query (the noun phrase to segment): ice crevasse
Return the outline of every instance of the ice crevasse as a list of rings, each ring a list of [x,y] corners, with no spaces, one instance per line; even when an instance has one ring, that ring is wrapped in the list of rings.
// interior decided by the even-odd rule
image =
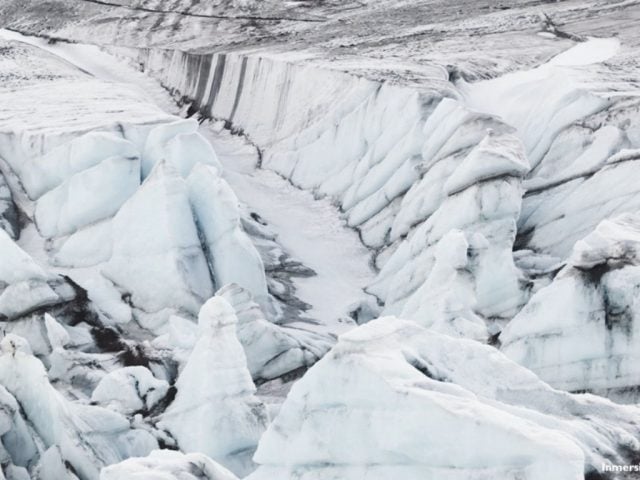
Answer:
[[[237,52],[211,55],[151,49],[141,50],[135,56],[143,68],[204,116],[223,119],[249,137],[262,151],[262,167],[276,171],[300,187],[331,198],[341,208],[348,224],[358,230],[364,244],[375,250],[375,264],[380,272],[366,290],[384,304],[380,313],[408,318],[446,333],[481,340],[495,336],[548,283],[571,257],[575,243],[595,230],[601,222],[640,209],[637,175],[640,141],[637,87],[614,66],[632,64],[635,50],[616,39],[587,39],[538,67],[474,83],[451,78],[446,70],[433,64],[419,86],[379,82],[357,74],[358,67],[328,69],[321,61],[291,62],[275,54]],[[632,370],[630,357],[612,357],[584,346],[584,355],[601,358],[600,380],[553,384],[571,390],[593,389],[601,392],[638,386],[640,377],[615,372]],[[617,297],[616,310],[634,310],[633,299]],[[562,317],[564,311],[555,304],[545,311],[553,318]],[[597,331],[598,348],[606,350],[608,334]],[[620,335],[629,341],[630,329]],[[509,332],[502,337],[509,344]]]

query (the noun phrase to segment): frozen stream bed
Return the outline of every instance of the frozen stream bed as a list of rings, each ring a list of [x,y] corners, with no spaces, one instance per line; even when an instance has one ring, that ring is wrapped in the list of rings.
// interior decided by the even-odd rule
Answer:
[[[224,131],[217,131],[206,123],[201,130],[204,136],[209,139],[225,168],[225,176],[240,200],[269,224],[277,234],[277,241],[293,258],[315,271],[316,275],[294,279],[297,296],[312,307],[305,315],[333,333],[341,333],[354,325],[349,315],[367,295],[363,291],[364,287],[373,280],[375,273],[371,266],[371,252],[360,242],[357,232],[347,226],[336,206],[327,199],[317,199],[310,193],[294,187],[286,179],[271,171],[257,168],[258,156],[256,148],[246,142],[243,137],[233,136]]]

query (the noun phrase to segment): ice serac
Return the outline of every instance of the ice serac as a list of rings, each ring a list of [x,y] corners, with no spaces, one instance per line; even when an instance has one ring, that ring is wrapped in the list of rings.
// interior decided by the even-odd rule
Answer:
[[[120,157],[130,159],[138,159],[140,154],[134,144],[116,133],[105,131],[92,131],[83,135],[78,136],[42,154],[36,154],[26,158],[10,158],[13,168],[17,171],[26,192],[32,200],[36,200],[46,193],[58,187],[75,175],[96,166],[110,157]]]
[[[4,387],[0,386],[0,403],[1,407],[0,424],[0,436],[2,440],[0,443],[0,455],[3,466],[12,464],[21,467],[25,467],[36,461],[39,451],[32,431],[26,420],[22,417],[20,404],[16,400]]]
[[[235,475],[203,454],[197,453],[184,454],[180,452],[168,450],[155,450],[146,457],[128,459],[118,464],[103,468],[100,474],[100,480],[128,480],[132,479],[143,480],[239,480]]]
[[[626,214],[600,223],[592,233],[576,243],[567,264],[557,275],[551,284],[538,291],[501,334],[502,350],[506,355],[530,369],[552,385],[570,391],[593,391],[628,401],[637,401],[640,382],[640,371],[638,367],[640,339],[637,334],[640,311],[637,295],[640,290],[640,215]]]
[[[401,316],[450,333],[486,340],[487,334],[483,318],[507,318],[515,313],[525,298],[520,273],[513,262],[512,249],[516,234],[516,223],[520,210],[522,190],[522,178],[528,170],[528,164],[521,143],[513,135],[489,133],[452,172],[444,184],[445,197],[438,208],[391,256],[381,271],[376,285],[369,288],[380,297],[387,299],[386,312],[399,312]]]
[[[324,345],[328,341],[319,336],[312,341],[304,342],[294,335],[294,330],[290,330],[274,324],[266,320],[260,308],[253,300],[250,292],[236,284],[228,284],[215,294],[222,297],[233,307],[238,320],[237,329],[237,336],[244,349],[247,360],[247,366],[254,380],[268,380],[276,378],[300,368],[309,366],[316,362],[326,351]]]
[[[2,352],[0,356],[0,383],[16,399],[26,420],[39,440],[46,448],[57,446],[64,461],[71,465],[76,475],[82,480],[93,480],[98,477],[101,466],[118,462],[131,456],[145,455],[158,446],[156,440],[146,431],[131,429],[129,422],[125,417],[105,409],[67,401],[49,382],[46,371],[42,363],[32,355],[28,343],[20,337],[10,334],[5,337],[0,344]],[[18,438],[3,437],[6,449],[19,448],[19,444],[11,444]],[[23,450],[16,455],[26,455],[29,450]],[[14,459],[14,463],[21,465],[20,459]]]
[[[196,165],[187,180],[189,197],[195,219],[201,235],[216,284],[220,287],[231,283],[235,283],[250,291],[255,301],[267,310],[269,301],[264,267],[261,257],[241,225],[238,199],[228,184],[220,175],[221,170],[203,163]]]
[[[261,466],[247,479],[300,478],[305,480],[330,478],[351,479],[428,478],[451,479],[583,479],[585,474],[601,468],[602,463],[624,463],[637,455],[640,411],[637,407],[621,406],[591,395],[574,395],[555,390],[493,348],[468,339],[458,339],[426,329],[413,322],[386,317],[371,322],[341,336],[336,347],[295,384],[277,416],[261,440],[254,459]]]
[[[105,159],[98,164],[74,175],[39,198],[36,205],[35,220],[41,233],[48,238],[71,234],[84,227],[112,217],[126,200],[134,194],[140,185],[140,161],[137,156],[131,157],[114,156]]]
[[[186,364],[180,374],[176,383],[177,393],[174,401],[163,415],[159,426],[169,431],[176,440],[182,451],[204,453],[242,477],[253,468],[251,458],[261,435],[265,431],[268,419],[265,408],[255,395],[256,390],[247,367],[245,355],[236,333],[237,318],[233,309],[224,298],[216,296],[206,302],[201,309],[198,318],[199,336]]]
[[[113,219],[113,253],[103,270],[104,274],[125,292],[130,294],[132,303],[142,324],[151,329],[162,328],[171,313],[183,312],[194,317],[203,302],[214,293],[206,258],[203,253],[189,202],[187,185],[174,168],[166,162],[160,162],[139,189],[122,207]]]
[[[206,139],[198,133],[199,123],[193,119],[181,119],[159,125],[150,131],[146,139],[143,151],[142,174],[143,178],[147,177],[158,162],[165,161],[172,165],[185,179],[196,164],[210,165],[222,173],[222,167],[213,149]]]
[[[73,298],[73,292],[66,288],[58,288],[64,286],[64,281],[55,275],[44,271],[31,257],[14,242],[4,230],[0,229],[0,317],[11,320],[43,307],[56,305]]]

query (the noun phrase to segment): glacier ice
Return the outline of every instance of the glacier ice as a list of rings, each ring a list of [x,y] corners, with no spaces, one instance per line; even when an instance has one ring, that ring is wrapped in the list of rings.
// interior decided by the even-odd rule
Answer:
[[[220,465],[201,453],[192,453],[186,454],[169,450],[155,450],[146,457],[142,458],[132,458],[103,469],[100,474],[100,480],[123,480],[127,479],[148,480],[237,480],[236,476]]]
[[[640,410],[636,407],[619,406],[594,396],[568,394],[551,388],[529,371],[511,361],[492,347],[440,334],[409,321],[386,317],[371,322],[341,336],[338,344],[293,387],[279,413],[261,440],[254,458],[260,467],[247,479],[297,478],[386,479],[390,478],[503,479],[583,479],[585,473],[599,468],[603,462],[624,463],[628,458],[619,453],[627,448],[630,456],[640,448],[637,439]]]
[[[168,115],[147,100],[162,88],[96,47],[0,33],[0,324],[4,338],[0,367],[1,478],[17,479],[100,478],[236,478],[224,468],[251,479],[326,478],[598,478],[603,463],[638,463],[638,409],[577,392],[590,391],[635,404],[639,377],[634,365],[639,192],[636,172],[640,149],[633,2],[594,2],[588,5],[548,4],[540,21],[537,7],[468,2],[463,16],[451,4],[433,8],[432,2],[325,5],[286,6],[301,19],[256,20],[249,36],[232,21],[152,12],[114,24],[106,12],[127,7],[85,2],[43,25],[30,23],[42,8],[67,8],[71,1],[21,2],[0,5],[0,18],[11,16],[13,27],[42,29],[60,38],[86,37],[88,24],[96,30],[95,40],[159,79],[189,119]],[[337,207],[371,253],[378,278],[353,285],[338,255],[295,232],[293,187],[302,188],[313,204]],[[243,2],[208,7],[179,0],[171,5],[203,16],[233,10],[285,13],[280,7]],[[232,153],[209,145],[210,118],[243,146]],[[335,249],[342,247],[333,226],[309,207],[309,232],[332,238]],[[303,265],[285,247],[285,242],[307,252],[321,246]],[[287,188],[258,191],[269,174]],[[357,296],[348,312],[325,304]],[[191,35],[194,25],[207,31],[216,24],[216,35]],[[590,38],[614,30],[616,39]],[[265,222],[260,202],[273,210]],[[398,23],[407,30],[398,43]]]
[[[627,214],[600,223],[592,233],[576,243],[566,265],[549,285],[539,290],[507,326],[500,336],[503,352],[512,359],[532,370],[551,385],[570,391],[592,391],[607,393],[633,402],[638,381],[635,326],[637,307],[636,293],[640,287],[640,269],[638,265],[640,248],[640,220],[636,214]]]
[[[44,236],[49,238],[71,234],[84,227],[113,216],[124,202],[137,191],[140,183],[140,163],[137,157],[130,158],[116,156],[105,159],[97,165],[77,173],[39,198],[35,212],[35,222]]]
[[[143,147],[142,178],[146,178],[157,163],[164,161],[173,166],[184,179],[190,174],[193,167],[200,164],[210,166],[222,173],[222,167],[213,148],[205,138],[198,132],[199,124],[195,119],[180,119],[175,121],[159,124],[149,131]]]
[[[200,230],[215,280],[220,287],[230,283],[236,283],[251,292],[254,300],[268,309],[268,299],[265,273],[263,263],[256,249],[241,227],[238,200],[226,181],[219,176],[219,170],[201,163],[195,167],[187,179],[188,193],[195,219]]]
[[[298,338],[294,330],[279,326],[267,321],[259,306],[254,302],[250,292],[236,284],[228,284],[215,294],[222,297],[233,307],[238,321],[237,326],[237,336],[244,349],[247,361],[247,366],[254,380],[267,380],[276,378],[293,371],[313,364],[325,353],[322,338],[315,338],[311,341],[306,337]]]
[[[171,165],[161,161],[136,192],[120,209],[113,219],[113,253],[102,272],[124,291],[130,293],[133,304],[141,311],[141,323],[149,328],[160,328],[171,312],[178,313],[182,310],[193,316],[207,297],[214,294],[206,259],[203,253],[189,203],[187,185]]]
[[[237,318],[233,309],[223,297],[216,296],[206,302],[201,309],[198,318],[198,338],[189,357],[176,382],[177,393],[175,399],[163,415],[159,427],[169,431],[183,451],[204,453],[237,474],[243,475],[252,469],[251,457],[260,437],[266,428],[268,419],[264,405],[255,395],[256,390],[247,367],[245,355],[236,333]]]
[[[10,238],[7,232],[0,230],[0,253],[2,260],[0,264],[0,315],[6,319],[14,319],[42,307],[56,305],[74,297],[54,287],[62,281],[55,275],[44,271],[35,261]]]
[[[448,322],[469,324],[452,326],[452,332],[480,339],[488,337],[481,316],[509,318],[525,300],[520,274],[513,261],[512,250],[522,195],[521,178],[529,170],[526,158],[519,141],[510,135],[498,135],[490,132],[463,160],[448,178],[444,185],[446,197],[439,208],[402,244],[391,255],[380,272],[377,283],[368,288],[380,298],[386,298],[385,311],[398,313],[404,318],[417,320],[428,326],[436,323],[446,330]]]
[[[50,384],[43,364],[32,355],[27,341],[9,333],[0,344],[2,351],[0,358],[0,382],[19,404],[26,419],[46,448],[58,445],[62,457],[68,462],[81,480],[97,479],[101,466],[117,462],[130,456],[145,455],[158,446],[154,437],[142,430],[131,429],[129,422],[125,417],[102,408],[72,403],[67,400]]]
[[[4,176],[0,172],[0,229],[4,230],[11,238],[16,239],[19,233],[18,212],[15,204],[8,184]]]
[[[44,194],[63,184],[75,175],[93,167],[110,157],[119,157],[127,159],[134,159],[139,158],[139,153],[133,144],[127,140],[110,132],[93,131],[75,138],[68,142],[61,145],[42,155],[29,158],[25,161],[18,163],[19,158],[13,166],[16,170],[28,195],[33,199],[38,199]]]
[[[91,397],[92,402],[111,408],[116,411],[126,414],[130,414],[140,411],[149,411],[161,400],[165,397],[169,389],[169,385],[166,381],[155,378],[149,369],[141,366],[131,366],[115,370],[104,376],[93,391]]]

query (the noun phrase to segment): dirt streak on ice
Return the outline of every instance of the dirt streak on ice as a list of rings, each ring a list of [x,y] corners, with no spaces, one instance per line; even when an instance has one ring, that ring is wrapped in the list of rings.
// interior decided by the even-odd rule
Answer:
[[[364,297],[363,287],[373,280],[375,273],[371,267],[371,252],[361,243],[357,233],[348,227],[335,206],[327,199],[317,199],[309,192],[298,189],[274,172],[256,168],[257,150],[241,138],[232,136],[225,132],[216,133],[213,129],[204,127],[202,132],[211,142],[225,168],[225,177],[241,201],[267,221],[278,234],[278,242],[291,256],[316,272],[317,276],[294,279],[298,298],[313,306],[306,316],[318,321],[335,333],[340,333],[353,324],[344,320],[353,304]]]

